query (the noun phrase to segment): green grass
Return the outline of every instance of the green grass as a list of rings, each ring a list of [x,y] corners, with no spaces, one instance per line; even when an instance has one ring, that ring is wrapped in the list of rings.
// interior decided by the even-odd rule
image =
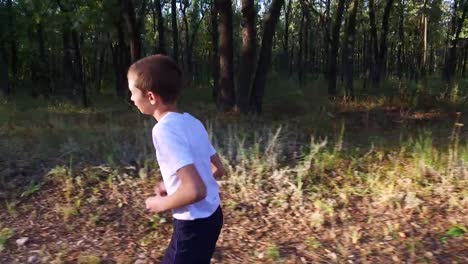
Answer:
[[[3,249],[4,250],[6,244],[9,239],[13,236],[14,232],[12,229],[8,228],[2,228],[0,231],[0,253]]]

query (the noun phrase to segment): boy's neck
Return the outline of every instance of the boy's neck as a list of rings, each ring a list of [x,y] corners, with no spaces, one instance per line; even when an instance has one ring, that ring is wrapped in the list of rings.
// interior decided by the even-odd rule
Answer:
[[[178,112],[178,109],[176,104],[175,103],[173,104],[160,104],[158,108],[155,111],[153,115],[154,118],[159,122],[164,116],[170,112]]]

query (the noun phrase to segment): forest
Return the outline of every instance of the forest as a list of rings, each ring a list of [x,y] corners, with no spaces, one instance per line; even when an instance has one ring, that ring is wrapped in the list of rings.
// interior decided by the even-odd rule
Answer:
[[[219,180],[225,224],[211,263],[464,263],[468,261],[468,133],[466,129],[468,104],[468,0],[462,0],[159,0],[0,0],[0,263],[159,263],[170,240],[172,218],[169,212],[154,215],[145,209],[144,203],[161,177],[151,139],[151,129],[157,121],[139,113],[130,100],[127,72],[131,64],[149,55],[166,54],[175,60],[183,72],[183,90],[178,106],[201,120],[226,168],[226,175]]]

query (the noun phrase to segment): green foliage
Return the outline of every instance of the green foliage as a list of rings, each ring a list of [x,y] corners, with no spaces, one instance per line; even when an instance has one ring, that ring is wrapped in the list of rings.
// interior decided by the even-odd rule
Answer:
[[[26,188],[26,189],[21,195],[21,197],[28,197],[32,195],[40,190],[43,184],[44,183],[35,183],[31,182]]]
[[[309,248],[309,250],[314,250],[320,248],[322,245],[322,243],[314,237],[309,237],[305,242],[306,244]]]
[[[267,247],[266,252],[267,257],[274,261],[279,261],[280,259],[280,251],[277,245],[273,244],[272,244]]]
[[[14,232],[12,229],[8,228],[2,228],[0,231],[0,252],[4,250],[7,242],[14,234]]]
[[[466,232],[467,234],[468,230],[466,226],[460,225],[455,225],[451,227],[441,236],[440,240],[444,243],[448,243],[448,239],[463,236]]]
[[[66,53],[63,49],[65,33],[72,29],[78,33],[84,68],[84,82],[90,97],[106,93],[105,99],[97,98],[93,100],[97,105],[109,99],[108,93],[115,97],[116,71],[121,71],[115,62],[127,60],[130,34],[119,3],[111,0],[97,1],[55,1],[49,0],[41,1],[21,0],[12,2],[12,9],[2,8],[0,13],[3,23],[0,37],[5,43],[6,60],[11,62],[12,57],[10,45],[17,47],[18,73],[10,72],[14,96],[35,94],[41,97],[54,97],[78,102],[80,97],[66,81],[63,64]],[[371,61],[357,63],[358,58],[364,60],[375,55],[363,56],[370,50],[363,46],[369,44],[369,12],[363,12],[369,8],[360,3],[354,45],[355,53],[355,87],[358,97],[371,95],[378,96],[398,97],[396,74],[398,47],[404,47],[404,65],[417,64],[403,70],[405,74],[403,82],[411,82],[408,88],[410,94],[423,92],[437,97],[448,83],[440,78],[440,72],[445,66],[445,57],[433,53],[447,48],[446,35],[453,35],[451,21],[453,12],[451,3],[438,0],[427,2],[415,1],[395,2],[390,14],[388,42],[388,64],[386,78],[378,89],[369,88],[368,64],[372,67]],[[303,5],[293,0],[288,26],[285,20],[285,11],[280,16],[272,51],[272,68],[265,95],[266,109],[292,116],[315,111],[326,104],[322,96],[326,94],[327,80],[320,73],[326,71],[328,57],[327,48],[329,43],[322,38],[335,20],[337,1],[332,1],[328,15],[319,2],[310,2],[307,7],[314,11],[306,17],[307,21],[302,27]],[[188,40],[192,55],[195,74],[191,87],[186,89],[187,96],[181,98],[187,102],[202,102],[212,104],[213,46],[211,32],[211,2],[203,0],[181,2],[178,6],[179,10],[186,3],[187,27],[180,11],[177,14],[179,34],[179,55],[186,60],[185,44],[187,42],[184,30],[188,31]],[[142,56],[153,54],[159,35],[156,25],[157,19],[152,1],[133,1],[139,33],[142,39]],[[242,13],[239,4],[234,3],[232,16],[235,66],[238,64],[242,47]],[[434,102],[450,109],[466,107],[466,82],[459,85],[447,92],[447,97]],[[263,21],[272,1],[256,2],[257,44],[257,54],[260,50]],[[173,46],[171,32],[166,30],[172,26],[170,2],[162,2],[167,52],[171,55]],[[414,32],[422,32],[422,16],[428,19],[428,50],[426,56],[426,75],[422,69],[422,37]],[[384,3],[376,4],[377,35],[381,34]],[[416,108],[426,104],[415,95],[410,97],[411,106]],[[301,85],[296,81],[299,68],[305,69],[305,81]],[[400,17],[404,17],[403,40],[398,36]],[[344,15],[344,24],[341,28],[342,37],[349,18],[349,9]],[[308,47],[301,47],[300,35],[307,36]],[[106,50],[101,73],[99,67],[101,61],[100,53]],[[461,30],[461,39],[467,34],[466,20]],[[299,65],[298,58],[308,59],[306,66]],[[338,78],[338,86],[342,94],[342,78]],[[288,27],[288,47],[284,47]],[[39,43],[41,33],[43,41],[43,49]],[[461,67],[457,67],[455,75],[461,73]],[[323,22],[319,17],[332,17]],[[461,17],[460,6],[455,14]],[[462,58],[461,49],[457,53],[457,57]],[[285,64],[285,49],[289,55]],[[237,78],[238,68],[233,74]],[[1,7],[7,7],[4,0]],[[321,96],[308,96],[315,93]],[[304,54],[298,54],[301,49]],[[120,47],[123,42],[126,46]]]
[[[150,228],[154,230],[157,230],[160,225],[165,223],[168,221],[165,218],[158,215],[153,215],[148,221],[148,223],[147,223]]]

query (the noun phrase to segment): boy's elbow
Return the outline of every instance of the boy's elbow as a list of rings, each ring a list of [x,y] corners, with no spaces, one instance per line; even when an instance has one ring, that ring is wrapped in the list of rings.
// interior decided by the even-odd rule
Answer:
[[[196,202],[200,201],[206,198],[207,194],[207,192],[205,184],[203,183],[204,184],[200,184],[200,185],[196,190],[194,199],[195,201]]]
[[[218,167],[214,174],[214,176],[216,179],[220,179],[221,177],[225,175],[225,171],[223,167],[220,167],[219,169]]]

